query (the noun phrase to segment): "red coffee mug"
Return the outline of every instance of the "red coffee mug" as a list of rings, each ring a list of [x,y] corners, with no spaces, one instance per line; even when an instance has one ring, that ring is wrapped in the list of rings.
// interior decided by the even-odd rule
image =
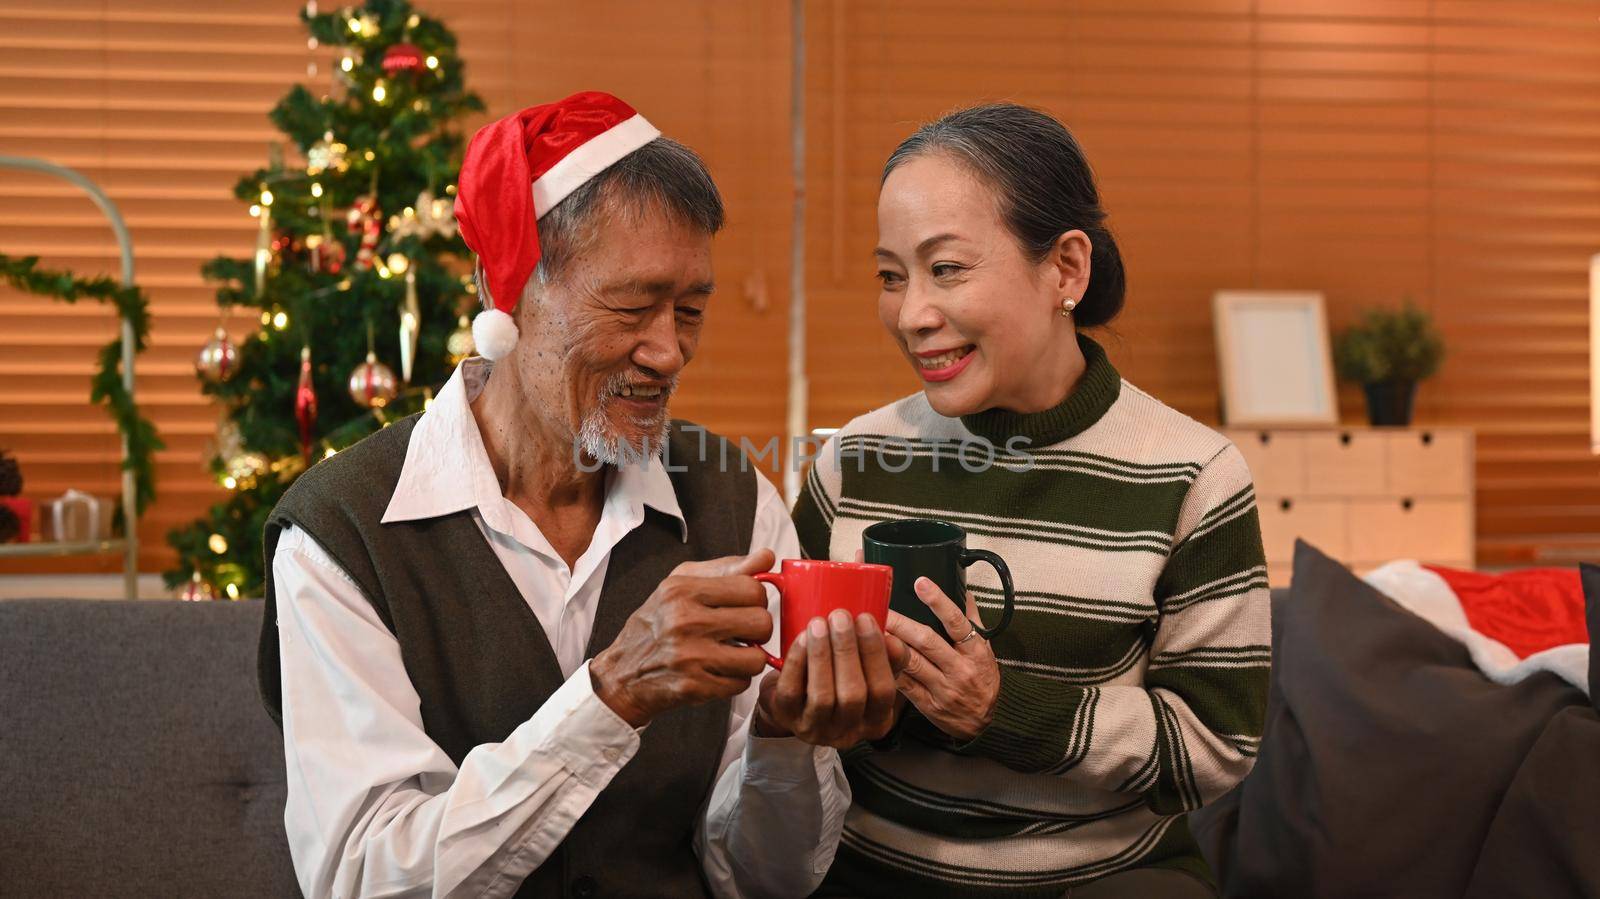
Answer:
[[[780,652],[786,653],[788,648],[815,617],[827,617],[834,609],[842,609],[850,613],[853,619],[861,613],[871,614],[881,630],[885,625],[894,569],[886,565],[815,560],[785,559],[779,572],[756,574],[755,580],[774,585],[779,591],[781,604]],[[775,658],[769,652],[768,663],[781,671],[784,658]]]

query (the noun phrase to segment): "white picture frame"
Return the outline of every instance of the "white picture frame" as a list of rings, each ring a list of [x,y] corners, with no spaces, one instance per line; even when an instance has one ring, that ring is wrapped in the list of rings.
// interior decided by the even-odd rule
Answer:
[[[1232,427],[1312,427],[1338,425],[1337,399],[1323,294],[1311,291],[1218,290],[1213,298],[1214,328],[1221,386],[1223,424]]]

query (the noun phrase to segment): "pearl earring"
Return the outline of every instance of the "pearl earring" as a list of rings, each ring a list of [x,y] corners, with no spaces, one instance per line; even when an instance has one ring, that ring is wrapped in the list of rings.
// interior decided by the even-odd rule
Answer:
[[[1075,298],[1067,297],[1062,299],[1060,313],[1061,317],[1070,317],[1078,302]]]

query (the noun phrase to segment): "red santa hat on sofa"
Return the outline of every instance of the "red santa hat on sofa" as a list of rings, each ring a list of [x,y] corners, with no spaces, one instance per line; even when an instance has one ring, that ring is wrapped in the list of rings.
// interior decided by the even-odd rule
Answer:
[[[537,220],[598,173],[660,136],[660,132],[626,103],[606,92],[579,92],[558,102],[531,107],[487,125],[475,134],[467,149],[460,175],[455,209],[460,231],[468,247],[477,255],[481,272],[480,289],[487,289],[494,306],[476,315],[472,334],[479,354],[493,361],[510,354],[518,335],[512,314],[541,256]]]

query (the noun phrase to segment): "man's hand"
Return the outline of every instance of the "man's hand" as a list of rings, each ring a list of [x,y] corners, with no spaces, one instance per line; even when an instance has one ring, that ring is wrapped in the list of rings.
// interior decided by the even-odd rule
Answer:
[[[614,642],[589,663],[596,695],[632,727],[642,727],[659,714],[676,708],[739,695],[766,666],[766,657],[760,646],[770,638],[773,628],[765,590],[751,575],[771,569],[774,559],[772,551],[765,548],[751,554],[679,565],[628,620]]]
[[[854,619],[844,610],[835,610],[827,619],[813,618],[806,632],[797,637],[785,657],[783,671],[768,674],[762,683],[754,725],[754,735],[765,737],[794,735],[811,744],[844,749],[863,741],[879,739],[890,731],[897,711],[895,675],[907,652],[896,637],[883,633],[871,615],[861,614]]]

